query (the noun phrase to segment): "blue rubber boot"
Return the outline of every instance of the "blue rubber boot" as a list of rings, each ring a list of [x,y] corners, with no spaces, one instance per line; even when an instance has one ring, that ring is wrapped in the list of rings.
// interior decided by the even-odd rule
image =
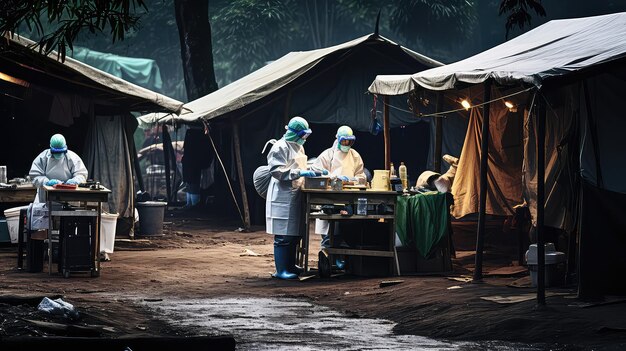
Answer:
[[[191,206],[193,206],[197,205],[200,201],[200,194],[187,193],[187,194],[189,197],[188,204],[189,202]]]
[[[337,269],[342,270],[345,268],[345,260],[343,258],[339,257],[338,256],[335,260],[335,264],[337,268]]]
[[[298,277],[296,274],[289,271],[289,266],[290,262],[295,262],[295,250],[290,250],[292,249],[291,242],[291,237],[287,236],[279,235],[275,235],[274,244],[274,259],[275,263],[276,271],[272,276],[276,278],[283,279],[297,279]],[[290,257],[294,256],[293,257],[293,261],[290,261]]]

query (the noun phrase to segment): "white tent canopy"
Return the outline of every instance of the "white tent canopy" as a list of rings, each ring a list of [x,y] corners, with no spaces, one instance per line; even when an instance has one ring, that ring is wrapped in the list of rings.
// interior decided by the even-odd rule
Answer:
[[[481,83],[488,79],[493,79],[497,84],[506,85],[522,83],[541,87],[545,80],[571,73],[605,62],[626,57],[626,12],[607,15],[574,19],[554,20],[493,48],[463,60],[447,65],[427,70],[411,75],[379,75],[369,88],[370,93],[386,95],[397,95],[406,93],[418,86],[433,90],[447,90],[460,87],[464,84],[474,84]]]
[[[180,116],[175,117],[177,121],[192,122],[202,118],[207,120],[215,118],[248,105],[268,96],[301,76],[321,62],[325,57],[341,50],[347,50],[365,42],[373,40],[383,41],[396,45],[407,54],[428,67],[440,66],[441,63],[396,44],[380,36],[367,35],[339,45],[310,51],[292,52],[236,81],[212,93],[184,105]],[[154,113],[140,117],[141,121],[148,124],[169,122],[174,116],[170,114]]]

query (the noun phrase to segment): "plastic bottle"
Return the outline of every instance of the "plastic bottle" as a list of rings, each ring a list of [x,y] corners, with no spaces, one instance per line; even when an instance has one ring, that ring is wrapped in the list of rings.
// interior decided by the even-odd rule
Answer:
[[[396,177],[396,172],[393,162],[390,162],[390,172],[389,177],[392,178]]]
[[[402,161],[398,169],[399,175],[400,178],[402,183],[403,189],[407,189],[408,187],[408,181],[407,168],[404,163]]]

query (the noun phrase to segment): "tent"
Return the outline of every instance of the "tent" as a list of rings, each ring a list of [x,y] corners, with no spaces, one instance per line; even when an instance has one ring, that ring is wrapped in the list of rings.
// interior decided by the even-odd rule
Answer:
[[[7,166],[9,178],[22,177],[29,172],[31,162],[38,153],[47,148],[49,139],[52,134],[59,132],[66,136],[69,148],[81,155],[89,171],[89,176],[113,191],[108,203],[104,206],[107,211],[118,213],[121,217],[130,218],[134,217],[134,193],[133,162],[135,154],[132,133],[137,124],[129,111],[146,112],[152,111],[179,112],[183,103],[125,81],[68,57],[62,63],[56,51],[47,56],[39,53],[35,43],[25,38],[7,35],[0,42],[0,112],[4,127],[2,132],[9,151],[2,154],[2,164]]]
[[[357,133],[357,148],[364,158],[367,168],[383,168],[383,135],[375,136],[369,133],[374,118],[382,119],[372,112],[372,96],[367,94],[367,87],[376,75],[412,72],[442,65],[436,61],[401,46],[376,34],[361,37],[339,45],[310,51],[292,52],[232,83],[210,94],[184,105],[181,115],[155,113],[140,117],[141,123],[204,123],[210,127],[220,153],[224,154],[225,168],[242,180],[240,190],[245,205],[246,188],[253,192],[252,175],[255,169],[267,161],[261,151],[267,140],[280,137],[289,118],[298,115],[304,116],[313,126],[313,136],[307,140],[306,150],[309,156],[316,156],[325,148],[330,147],[337,127],[342,124],[350,125]],[[399,136],[418,122],[413,114],[401,111],[392,111],[387,123]],[[263,217],[263,200],[254,193],[249,202],[256,202],[257,214]],[[416,150],[406,150],[407,158],[417,154]],[[425,125],[427,139],[429,126]],[[238,156],[242,162],[234,162]]]
[[[624,172],[626,161],[624,138],[620,135],[626,126],[621,106],[626,97],[626,91],[622,88],[626,79],[626,12],[601,16],[551,21],[505,43],[461,61],[408,76],[378,76],[368,90],[377,94],[399,94],[411,91],[441,91],[451,100],[468,100],[470,121],[457,174],[462,174],[453,186],[457,214],[479,212],[477,256],[481,253],[481,215],[507,213],[514,206],[524,202],[528,203],[538,234],[540,265],[542,258],[544,225],[563,229],[573,234],[571,260],[577,263],[579,296],[626,292],[626,284],[609,278],[620,276],[626,264],[622,251],[626,243],[624,220],[626,216]],[[539,298],[541,303],[542,279],[539,275]],[[544,274],[540,266],[537,273]]]

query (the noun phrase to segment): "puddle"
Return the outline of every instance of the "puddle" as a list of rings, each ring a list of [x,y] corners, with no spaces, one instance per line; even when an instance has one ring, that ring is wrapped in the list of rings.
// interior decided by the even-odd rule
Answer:
[[[230,334],[234,336],[237,342],[237,350],[419,350],[442,351],[456,350],[465,351],[492,350],[520,350],[525,351],[546,350],[545,345],[534,345],[492,342],[446,342],[413,335],[393,335],[394,323],[388,320],[353,317],[328,308],[297,299],[249,298],[224,298],[217,299],[168,300],[167,305],[162,302],[144,302],[146,307],[153,310],[155,314],[175,325],[190,328],[199,334],[207,335]]]

